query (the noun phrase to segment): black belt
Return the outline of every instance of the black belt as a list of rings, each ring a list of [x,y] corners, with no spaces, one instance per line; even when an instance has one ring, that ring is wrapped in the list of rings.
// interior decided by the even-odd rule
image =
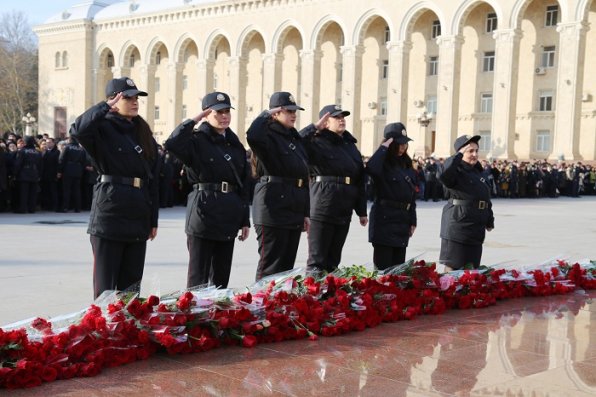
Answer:
[[[267,183],[284,183],[288,184],[293,185],[300,188],[305,187],[306,183],[305,184],[305,179],[299,178],[291,178],[276,176],[263,176],[260,178],[260,182]]]
[[[470,200],[454,199],[450,199],[450,202],[454,205],[461,205],[466,206],[475,207],[482,210],[483,209],[487,209],[491,206],[489,201],[477,200]]]
[[[140,189],[144,183],[143,179],[136,177],[128,177],[116,176],[106,175],[102,175],[98,178],[100,182],[107,182],[132,186]]]
[[[343,177],[339,176],[323,176],[317,175],[315,178],[315,182],[334,182],[336,183],[349,185],[352,184],[352,179],[348,176]]]
[[[380,199],[378,202],[382,205],[388,206],[400,209],[409,210],[411,206],[411,203],[394,201],[385,199]]]
[[[197,189],[200,190],[215,191],[225,193],[232,192],[237,190],[237,186],[224,181],[220,183],[198,183],[192,186]]]

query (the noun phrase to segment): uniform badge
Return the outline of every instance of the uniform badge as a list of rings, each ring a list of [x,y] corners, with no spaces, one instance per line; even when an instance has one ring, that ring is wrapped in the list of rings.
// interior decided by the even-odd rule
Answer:
[[[407,133],[405,129],[402,129],[402,136],[407,136]]]
[[[126,82],[127,85],[132,87],[135,86],[135,85],[132,79],[127,79]]]
[[[289,102],[294,103],[296,103],[294,98],[293,95],[290,95],[288,98]]]
[[[221,93],[217,94],[217,97],[216,97],[218,101],[223,101],[225,100],[225,96],[222,94]]]
[[[340,110],[342,109],[337,105],[335,105],[334,109],[339,111]]]

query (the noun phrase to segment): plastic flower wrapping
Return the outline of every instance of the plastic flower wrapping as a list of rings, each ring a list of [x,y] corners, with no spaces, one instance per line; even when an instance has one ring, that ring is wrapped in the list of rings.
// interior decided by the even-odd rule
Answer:
[[[302,267],[265,278],[242,290],[220,289],[210,286],[199,286],[159,296],[140,297],[138,284],[125,291],[106,291],[86,310],[49,319],[33,318],[0,328],[0,388],[20,388],[37,386],[54,380],[97,375],[102,369],[148,358],[159,351],[175,354],[200,352],[226,345],[253,347],[257,344],[307,338],[313,340],[323,336],[332,336],[376,326],[381,323],[415,319],[418,315],[442,313],[447,310],[477,308],[496,304],[499,300],[533,296],[544,296],[596,289],[596,262],[585,260],[573,263],[563,260],[550,260],[539,265],[515,266],[500,265],[438,273],[436,264],[416,258],[381,272],[367,270],[364,266],[341,267],[332,273],[308,272]]]

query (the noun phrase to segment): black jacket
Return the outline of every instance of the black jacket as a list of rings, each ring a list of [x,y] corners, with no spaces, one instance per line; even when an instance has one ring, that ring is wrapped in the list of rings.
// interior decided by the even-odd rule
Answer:
[[[402,167],[396,162],[387,162],[388,150],[385,146],[380,146],[367,163],[366,171],[372,178],[376,193],[375,200],[371,208],[369,227],[369,242],[392,247],[407,247],[410,236],[410,226],[417,226],[416,201],[415,203],[417,180],[417,175],[415,169]]]
[[[300,131],[309,159],[309,165],[311,181],[310,186],[310,219],[340,225],[350,224],[353,209],[361,217],[367,216],[367,205],[365,191],[364,167],[361,154],[356,146],[357,141],[347,130],[340,136],[328,130],[324,130],[317,133],[316,127],[312,124]],[[345,180],[345,176],[350,178],[349,184],[327,181],[316,182],[316,176],[333,176]]]
[[[53,182],[57,181],[58,168],[60,152],[55,146],[53,149],[45,151],[42,156],[43,168],[42,177],[42,181]]]
[[[63,177],[81,178],[86,164],[86,154],[84,149],[76,143],[68,143],[60,154],[59,159],[59,171]]]
[[[287,182],[265,182],[262,177],[257,183],[255,187],[253,202],[253,222],[258,225],[272,226],[291,229],[298,229],[303,227],[305,217],[309,217],[308,166],[308,158],[299,134],[294,128],[288,129],[278,122],[271,119],[269,112],[265,111],[254,120],[247,132],[247,140],[257,160],[257,173],[259,177],[268,176],[285,177]],[[298,186],[298,180],[302,180],[302,186]]]
[[[196,123],[192,120],[186,120],[175,129],[164,144],[165,148],[185,164],[188,179],[191,184],[206,183],[218,184],[225,182],[234,187],[233,191],[225,193],[211,189],[199,190],[197,185],[189,195],[187,202],[187,210],[185,232],[189,235],[212,240],[223,241],[233,240],[238,235],[238,230],[244,226],[250,226],[249,217],[249,186],[248,179],[250,171],[246,161],[246,151],[234,132],[228,128],[225,132],[225,137],[216,132],[206,121],[201,124],[197,133],[193,133],[193,128]],[[225,155],[230,155],[230,162],[226,160]],[[233,172],[232,163],[238,177]]]
[[[150,162],[140,155],[134,148],[138,141],[136,130],[137,118],[130,121],[114,113],[109,113],[110,108],[106,102],[102,102],[89,109],[77,118],[71,132],[91,157],[93,165],[99,174],[121,177],[142,178],[143,183],[140,189],[130,185],[109,182],[97,183],[94,187],[93,199],[88,230],[88,234],[119,241],[146,241],[150,233],[152,227],[157,227],[159,206],[158,187],[158,163],[157,143],[153,140],[154,160]]]
[[[39,182],[42,174],[42,155],[33,147],[26,146],[17,151],[14,167],[14,174],[17,181],[30,182]]]
[[[464,244],[477,245],[484,243],[486,228],[494,228],[494,218],[492,208],[490,189],[482,176],[482,167],[478,163],[473,166],[462,161],[463,155],[459,153],[447,159],[445,163],[445,170],[441,176],[440,180],[449,190],[451,200],[443,207],[440,236],[444,239],[451,240]],[[467,200],[470,204],[458,205],[453,205],[452,199]],[[479,201],[485,201],[486,208],[482,209]]]

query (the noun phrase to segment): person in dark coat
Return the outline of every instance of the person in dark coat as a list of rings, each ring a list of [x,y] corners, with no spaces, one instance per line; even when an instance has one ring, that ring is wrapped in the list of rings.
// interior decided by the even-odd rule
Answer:
[[[93,274],[94,296],[98,297],[104,290],[115,290],[138,289],[143,274],[147,240],[153,240],[157,234],[159,202],[158,191],[158,173],[157,144],[147,123],[138,113],[138,96],[147,96],[147,92],[139,91],[131,79],[124,77],[110,80],[106,87],[107,101],[94,105],[77,118],[72,129],[72,134],[88,153],[100,177],[95,185],[88,229],[94,256],[94,269]]]
[[[456,139],[454,146],[456,154],[446,160],[445,170],[441,176],[441,182],[449,189],[450,199],[443,209],[440,235],[441,239],[440,262],[445,265],[447,271],[458,269],[471,265],[475,268],[479,267],[482,254],[482,245],[484,241],[486,231],[491,231],[494,227],[494,219],[492,207],[490,190],[486,181],[482,176],[482,168],[478,161],[478,143],[480,136],[465,135]]]
[[[164,144],[165,149],[182,161],[186,168],[187,177],[194,186],[187,200],[187,212],[185,229],[189,254],[187,284],[189,288],[208,283],[223,288],[227,287],[231,270],[235,238],[245,241],[249,234],[249,200],[248,181],[250,170],[246,162],[246,151],[235,133],[229,128],[232,107],[229,96],[222,92],[214,92],[205,96],[202,101],[202,112],[193,118],[185,121],[176,128]],[[202,119],[206,120],[197,127],[197,133],[193,133],[193,129]]]
[[[24,140],[25,144],[23,148],[19,149],[16,155],[14,167],[14,174],[19,186],[19,205],[17,213],[34,213],[36,208],[39,185],[42,173],[42,156],[35,146],[35,138],[31,136],[27,136]]]
[[[7,208],[8,194],[8,170],[7,161],[8,157],[6,145],[0,139],[0,212],[4,212]]]
[[[434,202],[439,201],[440,194],[442,196],[442,185],[438,181],[437,177],[439,172],[438,166],[434,157],[430,157],[430,158],[426,160],[423,170],[424,172],[425,185],[425,189],[424,200],[427,201],[431,198]]]
[[[54,211],[58,210],[58,168],[60,152],[57,148],[53,138],[48,138],[46,141],[46,150],[42,155],[43,168],[41,180],[41,200],[42,208],[50,211]]]
[[[174,190],[173,186],[174,180],[174,174],[175,170],[172,159],[173,156],[166,150],[160,147],[159,151],[160,157],[161,168],[159,184],[160,196],[160,208],[173,207],[174,201]]]
[[[98,174],[96,170],[93,165],[93,161],[87,152],[86,154],[86,162],[82,180],[82,208],[85,210],[90,210],[92,205],[93,195],[93,187],[97,182]]]
[[[407,152],[408,144],[412,139],[407,136],[406,128],[401,122],[387,124],[384,130],[384,141],[367,163],[366,171],[373,179],[376,190],[376,196],[370,212],[369,241],[373,246],[373,261],[376,269],[383,270],[405,262],[406,248],[417,226],[416,202],[417,188],[417,175],[413,167],[413,162]]]
[[[361,225],[366,226],[368,222],[364,167],[361,154],[356,145],[357,140],[346,130],[345,117],[351,113],[343,110],[337,105],[326,105],[319,113],[320,120],[315,124],[311,124],[300,132],[309,158],[310,174],[310,231],[308,235],[309,257],[307,263],[309,269],[331,272],[338,268],[341,258],[341,253],[348,233],[353,211],[359,216]]]
[[[68,142],[65,146],[59,157],[59,176],[62,181],[62,207],[61,212],[67,212],[71,207],[70,203],[72,198],[73,207],[75,212],[80,212],[81,208],[81,193],[82,187],[81,182],[86,165],[87,157],[84,149],[78,143],[72,135],[68,138]]]
[[[288,92],[275,92],[270,99],[269,105],[270,109],[263,112],[253,121],[247,132],[247,140],[256,159],[254,173],[259,179],[255,187],[253,202],[253,220],[257,237],[260,257],[256,274],[257,280],[269,275],[293,269],[302,230],[308,232],[310,223],[309,215],[308,158],[300,136],[294,127],[296,119],[296,110],[305,110],[297,105],[292,95]]]

